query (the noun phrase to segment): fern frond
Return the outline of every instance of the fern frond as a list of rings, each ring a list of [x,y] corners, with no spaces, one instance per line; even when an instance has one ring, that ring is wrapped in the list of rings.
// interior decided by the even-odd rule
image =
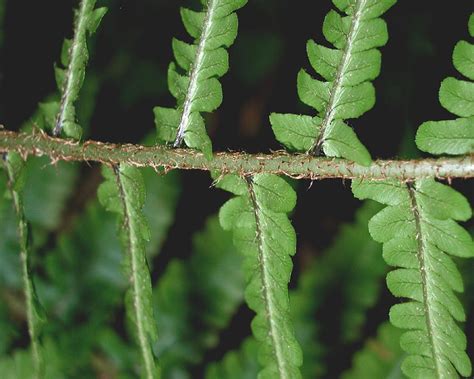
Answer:
[[[428,121],[423,123],[417,131],[416,140],[417,145],[420,150],[433,154],[445,154],[458,155],[474,153],[474,45],[466,41],[459,41],[455,46],[452,57],[455,68],[471,81],[460,80],[452,77],[446,78],[441,84],[439,92],[439,101],[444,108],[459,118],[453,120],[439,121]],[[474,37],[474,13],[470,16],[468,29],[471,37]]]
[[[60,347],[60,360],[67,369],[69,377],[94,377],[91,359],[99,351],[107,355],[122,374],[127,367],[136,374],[126,377],[136,377],[137,355],[133,343],[127,350],[133,358],[134,364],[124,360],[117,363],[113,354],[114,346],[103,347],[111,341],[101,339],[104,328],[111,322],[116,312],[121,312],[123,293],[128,287],[129,276],[125,277],[121,264],[121,246],[116,230],[116,215],[105,210],[96,199],[93,198],[66,233],[61,233],[55,248],[48,251],[43,261],[45,274],[36,283],[37,291],[47,312],[56,321],[48,324],[48,334]],[[144,212],[153,235],[146,247],[148,257],[156,255],[173,220],[179,189],[178,172],[171,172],[166,175],[157,175],[153,169],[141,169],[145,185],[147,196],[144,206]],[[83,322],[76,324],[79,317]],[[54,189],[46,193],[55,193]]]
[[[74,36],[72,40],[66,39],[63,45],[61,55],[61,64],[64,68],[56,67],[55,70],[57,85],[61,92],[61,102],[56,101],[43,104],[44,112],[51,116],[49,125],[53,130],[53,134],[57,136],[63,131],[65,136],[77,139],[81,137],[82,131],[81,127],[76,123],[76,112],[74,104],[78,98],[84,79],[88,59],[87,36],[95,32],[107,10],[105,7],[94,9],[96,0],[81,0],[79,8],[75,14]],[[51,118],[54,117],[54,122]]]
[[[450,378],[457,377],[456,369],[462,376],[469,376],[471,372],[471,364],[466,352],[466,337],[456,322],[466,321],[463,307],[453,291],[460,292],[464,289],[461,276],[450,256],[467,257],[474,257],[474,244],[469,233],[453,220],[464,221],[471,217],[471,209],[466,199],[453,189],[432,179],[425,179],[417,182],[405,184],[394,181],[376,182],[353,181],[353,193],[359,199],[371,198],[388,206],[371,219],[369,226],[370,233],[375,240],[384,243],[384,257],[389,265],[400,267],[387,275],[387,286],[395,296],[407,298],[409,302],[395,305],[391,308],[390,315],[391,322],[398,327],[411,330],[401,336],[401,346],[409,355],[402,365],[402,370],[407,376],[415,378]]]
[[[381,246],[370,238],[367,226],[368,221],[381,207],[374,202],[367,202],[356,212],[356,223],[348,225],[344,225],[334,240],[334,244],[325,252],[323,257],[302,272],[296,288],[290,292],[291,313],[295,329],[295,334],[303,352],[303,363],[301,371],[303,378],[313,378],[322,377],[324,372],[324,357],[327,352],[320,340],[319,330],[325,326],[314,322],[326,301],[335,291],[343,297],[342,303],[346,304],[342,312],[340,341],[345,344],[354,341],[359,335],[367,308],[374,304],[380,287],[379,279],[385,272],[385,265],[381,256]],[[208,379],[215,377],[226,378],[255,378],[259,369],[257,357],[245,353],[246,348],[242,347],[237,351],[228,353],[222,361],[212,364],[207,371]],[[243,367],[238,367],[239,362]]]
[[[156,324],[153,316],[152,299],[152,289],[150,275],[147,264],[145,250],[145,242],[150,239],[150,232],[142,210],[145,199],[145,193],[143,179],[138,169],[124,165],[110,169],[103,166],[103,175],[105,180],[98,189],[99,200],[107,210],[117,213],[119,217],[120,231],[119,235],[126,252],[126,257],[124,266],[126,274],[130,282],[130,287],[127,292],[125,301],[128,316],[134,330],[134,334],[140,349],[143,366],[143,376],[149,379],[157,378],[159,374],[154,361],[151,345],[157,338]]]
[[[23,291],[25,298],[26,317],[28,326],[28,331],[31,342],[32,358],[34,370],[32,378],[42,378],[44,366],[43,361],[41,347],[39,338],[41,333],[42,327],[45,321],[45,316],[37,296],[30,270],[31,248],[29,230],[28,224],[25,217],[22,192],[25,184],[24,167],[24,160],[16,153],[10,153],[4,157],[3,162],[8,178],[8,185],[16,214],[19,248],[19,255],[21,266],[21,272]]]
[[[253,379],[257,377],[260,367],[257,361],[256,357],[258,350],[258,345],[254,338],[248,337],[242,344],[238,350],[227,353],[221,361],[210,364],[206,370],[205,379]]]
[[[335,50],[316,44],[313,40],[308,41],[307,48],[308,57],[313,68],[325,81],[315,80],[304,69],[299,72],[297,82],[298,93],[302,102],[316,109],[319,113],[316,117],[288,114],[271,114],[270,119],[277,140],[291,150],[306,151],[318,155],[322,150],[326,156],[346,158],[367,166],[371,163],[370,154],[359,140],[354,132],[343,120],[357,118],[372,108],[375,103],[375,89],[370,81],[379,75],[381,63],[381,55],[377,48],[386,44],[388,37],[386,23],[379,17],[395,4],[396,0],[332,0],[336,7],[347,15],[343,17],[337,11],[329,11],[323,25],[323,33],[326,39],[335,46]]]
[[[234,194],[237,196],[223,205],[219,214],[221,225],[226,230],[232,230],[234,234],[234,244],[245,256],[244,267],[247,283],[245,298],[250,308],[257,313],[252,322],[252,331],[259,344],[259,360],[264,368],[258,378],[297,378],[301,377],[298,367],[302,365],[302,353],[295,337],[291,319],[287,285],[290,279],[292,267],[291,256],[295,254],[296,246],[295,232],[287,216],[296,204],[296,194],[288,183],[283,179],[271,174],[259,174],[245,179],[234,175],[228,175],[218,181],[217,186]]]
[[[342,379],[388,378],[402,378],[401,367],[401,362],[404,355],[399,342],[401,335],[401,331],[386,321],[378,329],[376,338],[370,338],[365,344],[364,349],[354,354],[353,367],[342,375]]]
[[[219,331],[225,328],[243,300],[244,280],[241,268],[242,259],[233,246],[231,233],[223,230],[219,224],[217,217],[209,219],[204,230],[193,237],[193,255],[185,261],[174,260],[168,264],[165,272],[156,285],[153,292],[154,313],[160,328],[160,337],[154,346],[154,352],[160,362],[163,377],[171,379],[190,378],[189,367],[200,362],[206,350],[215,346],[218,342]]]
[[[84,136],[89,130],[91,120],[95,107],[99,88],[103,79],[93,72],[89,71],[84,78],[84,82],[80,92],[81,96],[77,100],[75,108],[76,121],[81,127],[80,133]],[[31,116],[21,125],[20,130],[27,133],[35,132],[34,128],[38,128],[42,130],[49,131],[53,130],[56,124],[56,121],[60,106],[60,91],[56,91],[48,95],[39,103],[37,108]],[[89,53],[93,50],[89,46]],[[57,70],[56,65],[54,70]]]
[[[185,75],[180,74],[174,62],[170,64],[168,71],[168,83],[170,91],[177,101],[177,109],[158,107],[154,108],[155,120],[157,128],[158,139],[163,142],[172,142],[175,147],[181,146],[183,139],[188,147],[200,150],[210,159],[212,155],[212,144],[206,132],[204,120],[200,113],[213,111],[219,107],[222,101],[222,89],[218,79],[228,71],[229,66],[227,48],[232,45],[237,35],[238,21],[235,11],[246,5],[247,0],[200,0],[204,7],[203,11],[197,12],[185,8],[181,8],[181,16],[186,30],[195,40],[192,45],[176,39],[173,40],[173,50],[176,62],[181,69],[185,71]]]

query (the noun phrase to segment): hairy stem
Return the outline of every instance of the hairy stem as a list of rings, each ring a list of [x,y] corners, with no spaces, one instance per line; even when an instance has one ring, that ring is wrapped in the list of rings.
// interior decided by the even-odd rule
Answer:
[[[345,75],[350,62],[355,37],[359,27],[361,16],[361,12],[365,4],[366,0],[356,0],[352,17],[351,24],[347,37],[346,43],[341,60],[337,69],[336,75],[330,91],[330,96],[322,122],[321,122],[319,135],[313,146],[309,152],[315,155],[319,155],[328,133],[328,129],[334,120],[335,107],[334,106],[339,99],[342,88],[342,81]]]
[[[38,379],[42,377],[42,369],[43,365],[40,350],[40,344],[38,339],[39,333],[38,317],[35,305],[35,291],[29,268],[30,253],[29,240],[28,225],[24,214],[22,196],[15,188],[15,173],[5,154],[3,161],[8,177],[8,185],[17,217],[17,226],[19,238],[20,256],[21,269],[22,275],[23,289],[25,300],[26,315],[29,335],[31,341],[32,355],[34,367],[34,378]]]
[[[75,21],[74,36],[69,54],[70,56],[70,62],[68,66],[62,91],[60,110],[56,120],[56,124],[53,131],[53,135],[58,136],[62,129],[70,108],[73,106],[74,96],[74,89],[80,87],[83,78],[82,69],[85,54],[84,49],[84,42],[86,38],[88,18],[86,16],[92,12],[96,0],[82,0],[78,11],[76,15]]]
[[[172,149],[161,146],[147,147],[139,145],[119,145],[90,141],[82,143],[51,137],[42,132],[36,132],[31,134],[0,131],[0,154],[17,150],[25,159],[29,155],[41,156],[46,154],[54,162],[61,160],[68,161],[94,161],[111,165],[123,163],[138,167],[164,168],[166,170],[177,169],[216,170],[225,173],[237,173],[246,176],[261,173],[270,173],[303,179],[303,178],[316,180],[332,178],[384,180],[392,178],[408,181],[422,178],[433,177],[444,179],[474,177],[474,155],[457,158],[448,158],[413,160],[383,160],[375,161],[367,167],[341,159],[311,157],[305,154],[290,154],[279,152],[272,154],[216,153],[211,161],[207,160],[202,153],[183,149]]]
[[[114,165],[114,172],[117,186],[119,190],[119,195],[124,216],[124,222],[122,226],[125,230],[125,236],[126,254],[129,254],[130,264],[130,281],[133,299],[133,310],[136,321],[136,327],[138,340],[142,357],[144,364],[145,373],[144,377],[151,379],[155,379],[155,365],[145,329],[144,325],[146,321],[144,319],[144,308],[138,276],[138,269],[141,252],[139,246],[137,246],[137,236],[139,233],[131,219],[131,212],[128,197],[123,182],[122,175],[118,167]]]

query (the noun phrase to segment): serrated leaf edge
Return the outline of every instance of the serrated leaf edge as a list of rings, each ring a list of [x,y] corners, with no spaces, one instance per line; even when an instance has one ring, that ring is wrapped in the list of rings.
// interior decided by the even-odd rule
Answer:
[[[139,251],[139,247],[134,244],[135,239],[134,236],[140,234],[134,230],[134,224],[130,222],[131,218],[130,206],[124,186],[122,176],[119,167],[114,166],[113,171],[124,215],[124,221],[122,226],[126,233],[127,254],[130,256],[130,279],[133,301],[133,311],[135,314],[136,324],[136,328],[141,354],[145,369],[145,375],[147,379],[156,379],[156,368],[150,343],[146,334],[145,322],[144,316],[145,314],[142,296],[142,292],[139,287],[139,280],[137,276],[139,261],[139,255],[143,253]]]
[[[334,120],[334,115],[335,109],[334,104],[342,87],[343,74],[346,70],[349,64],[355,37],[362,17],[362,10],[365,4],[366,0],[356,0],[354,11],[351,17],[351,24],[341,60],[337,69],[335,77],[330,90],[330,97],[326,107],[325,113],[322,119],[319,135],[313,145],[308,152],[318,155],[329,133],[328,129]]]
[[[287,286],[289,279],[289,271],[277,279],[272,273],[272,268],[283,263],[275,251],[266,251],[265,244],[266,239],[270,240],[276,238],[266,233],[262,219],[270,216],[266,215],[266,206],[269,212],[287,217],[287,213],[293,208],[296,197],[290,186],[286,182],[277,194],[273,190],[263,186],[261,179],[265,180],[284,181],[277,176],[265,174],[266,180],[259,176],[235,177],[238,181],[229,181],[229,176],[220,178],[216,186],[238,195],[225,203],[221,209],[220,222],[224,230],[234,230],[234,238],[241,227],[243,232],[248,226],[236,224],[236,220],[243,215],[252,215],[252,229],[247,229],[245,233],[255,233],[254,237],[247,235],[243,240],[252,245],[250,254],[242,247],[236,246],[246,257],[243,267],[246,271],[247,285],[245,296],[246,301],[256,314],[252,322],[253,333],[259,344],[259,360],[263,367],[258,378],[267,378],[294,379],[302,377],[299,368],[302,363],[302,353],[294,332],[291,317]],[[277,196],[281,195],[288,196],[284,205],[274,201],[273,206],[264,202],[269,200],[262,197],[257,193],[255,186]],[[295,254],[292,247],[288,247],[290,251],[283,250],[285,257]],[[278,305],[275,301],[276,297],[281,300]],[[240,206],[235,208],[236,203]]]
[[[213,16],[215,9],[216,0],[209,0],[209,1],[203,23],[203,28],[200,36],[195,59],[190,71],[188,88],[187,90],[176,138],[173,147],[179,147],[183,141],[185,133],[190,123],[191,109],[192,103],[196,95],[198,88],[198,79],[205,56],[205,48],[209,37]]]
[[[273,320],[276,318],[275,314],[276,312],[270,294],[269,276],[268,269],[267,258],[262,245],[263,245],[260,217],[261,210],[253,188],[252,179],[248,177],[247,182],[249,195],[256,223],[256,238],[258,249],[258,258],[259,266],[258,268],[261,274],[262,282],[262,293],[267,321],[270,328],[269,335],[272,341],[274,354],[278,369],[280,378],[286,378],[288,377],[283,366],[284,359],[280,348],[282,341],[279,341],[278,334]]]
[[[470,367],[470,362],[464,350],[456,362],[452,360],[452,351],[461,352],[459,346],[452,346],[443,339],[443,335],[450,337],[448,329],[442,327],[441,321],[447,317],[452,326],[446,328],[456,328],[458,335],[454,343],[464,345],[465,341],[459,342],[462,332],[457,326],[455,321],[462,321],[465,317],[462,309],[458,309],[456,315],[450,307],[437,296],[436,283],[440,283],[439,291],[448,292],[456,291],[450,284],[442,282],[432,264],[436,258],[431,256],[428,244],[435,244],[442,254],[451,255],[455,254],[437,246],[437,241],[431,241],[429,236],[437,232],[426,230],[431,224],[430,219],[441,221],[424,209],[417,197],[425,195],[418,187],[421,182],[408,182],[404,184],[393,181],[384,183],[391,187],[390,192],[376,191],[371,187],[378,182],[353,182],[353,194],[360,199],[371,198],[381,203],[388,205],[369,222],[369,228],[374,239],[384,243],[384,259],[391,265],[398,267],[387,275],[387,283],[390,290],[395,296],[407,298],[407,302],[394,305],[390,312],[391,323],[400,328],[410,330],[402,335],[401,343],[406,338],[414,338],[411,333],[418,333],[426,335],[429,352],[423,351],[418,354],[402,343],[402,348],[408,353],[401,370],[408,376],[418,378],[420,373],[412,373],[413,366],[417,366],[421,370],[430,371],[437,378],[444,378],[447,374],[459,371],[464,375],[469,375]],[[397,241],[397,246],[402,242],[396,238],[412,238],[416,245],[415,255],[417,264],[417,268],[398,263],[392,263],[387,260],[385,249],[391,241]],[[399,317],[411,317],[406,314],[408,308],[403,306],[420,307],[420,314],[424,319],[423,325],[408,322]],[[379,224],[377,228],[371,228],[370,224],[375,220],[377,224],[390,214],[395,216],[395,220],[386,219],[386,224]],[[449,217],[445,220],[454,221],[466,217]],[[406,225],[409,229],[398,230],[402,223]],[[410,287],[414,285],[420,286],[420,290]],[[388,227],[386,232],[381,226]],[[461,256],[469,256],[464,252]],[[427,359],[433,363],[428,365]],[[424,346],[425,342],[419,341]],[[407,232],[411,235],[402,234]]]
[[[423,133],[426,133],[432,129],[436,124],[452,120],[442,120],[440,121],[427,121],[421,124],[418,128],[416,133],[415,140],[417,147],[422,151],[430,153],[435,155],[439,155],[443,153],[453,155],[458,155],[458,152],[453,153],[453,152],[449,146],[445,146],[440,148],[434,149],[431,147],[429,143],[423,143]],[[441,94],[443,85],[449,78],[449,76],[442,81],[440,87],[438,96],[441,106],[453,115],[455,113],[450,110],[445,105],[441,99]],[[455,62],[455,58],[456,50],[459,44],[459,42],[455,45],[452,56],[452,61],[453,65],[459,73],[460,72],[464,76],[457,66]],[[469,34],[473,37],[472,32],[470,29],[471,21],[474,17],[474,12],[470,16],[468,26]],[[470,148],[468,148],[466,152],[462,153],[468,154],[474,152],[474,144],[471,144]],[[456,120],[472,118],[472,115],[463,117],[456,115],[460,117]],[[457,82],[461,82],[463,81],[454,78],[450,78],[452,79]],[[445,140],[449,139],[449,137],[444,136],[440,137]],[[472,81],[465,81],[468,83],[472,83]],[[457,136],[453,135],[453,139]]]
[[[440,353],[435,340],[434,335],[436,332],[436,328],[432,322],[433,316],[432,305],[430,300],[428,279],[427,278],[430,274],[430,269],[426,267],[425,258],[427,254],[426,251],[426,245],[425,234],[422,227],[420,212],[416,197],[416,191],[412,183],[408,183],[407,188],[411,204],[411,208],[415,221],[416,239],[418,247],[417,252],[417,258],[420,265],[420,274],[422,282],[423,296],[423,307],[425,311],[426,321],[426,330],[431,343],[430,346],[432,353],[433,361],[435,362],[437,375],[440,379],[442,377],[440,367]]]
[[[69,57],[70,61],[65,74],[63,88],[60,89],[62,93],[60,104],[60,108],[53,131],[53,136],[58,136],[63,128],[69,109],[74,106],[79,89],[74,92],[74,87],[81,87],[81,70],[86,70],[83,66],[87,65],[87,47],[86,36],[91,17],[94,11],[96,0],[82,0],[78,11],[75,17],[75,22],[74,35],[69,52]]]

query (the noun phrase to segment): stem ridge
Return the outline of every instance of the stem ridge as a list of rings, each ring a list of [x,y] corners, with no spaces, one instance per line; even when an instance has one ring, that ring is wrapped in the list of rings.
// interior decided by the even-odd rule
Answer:
[[[174,169],[217,171],[224,173],[235,173],[245,176],[254,175],[258,173],[271,173],[301,179],[321,180],[330,178],[384,180],[391,178],[406,182],[422,178],[435,177],[441,179],[474,178],[474,155],[467,155],[462,157],[413,160],[377,160],[366,166],[342,159],[312,157],[305,154],[289,154],[281,151],[270,154],[224,153],[215,153],[212,160],[208,160],[203,153],[182,149],[173,149],[162,146],[149,147],[129,144],[120,145],[93,141],[87,141],[83,143],[51,137],[41,131],[30,134],[0,131],[0,153],[17,152],[25,159],[30,155],[40,156],[48,155],[53,163],[61,160],[70,161],[98,162],[110,165],[125,163],[135,167],[150,167],[167,171]]]

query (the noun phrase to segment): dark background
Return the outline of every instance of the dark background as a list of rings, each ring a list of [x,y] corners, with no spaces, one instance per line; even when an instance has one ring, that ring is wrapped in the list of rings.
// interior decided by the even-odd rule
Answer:
[[[239,36],[230,50],[230,71],[222,80],[225,100],[217,112],[207,117],[208,129],[215,151],[242,150],[250,152],[267,152],[282,148],[274,138],[268,120],[269,112],[315,113],[298,101],[296,90],[296,75],[301,67],[311,70],[306,55],[306,41],[310,38],[327,45],[321,32],[323,17],[333,7],[330,1],[250,0],[248,5],[239,12]],[[467,20],[474,7],[474,2],[469,0],[455,1],[401,0],[384,17],[388,24],[390,37],[388,44],[381,49],[383,54],[382,73],[374,82],[377,92],[376,107],[361,118],[350,122],[374,158],[417,157],[412,140],[416,129],[423,121],[453,117],[438,104],[438,91],[441,80],[447,76],[459,76],[453,67],[451,59],[452,49],[458,40],[467,38]],[[172,59],[171,44],[172,36],[189,41],[179,16],[179,7],[193,2],[170,0],[112,1],[97,1],[110,7],[91,45],[91,55],[83,97],[96,105],[91,117],[88,138],[113,142],[137,142],[154,129],[152,108],[156,105],[174,106],[175,102],[167,90],[166,69]],[[56,90],[53,66],[59,59],[63,38],[72,36],[72,9],[77,3],[71,0],[29,1],[7,1],[4,49],[1,54],[0,103],[3,124],[9,129],[18,129],[34,112],[38,103]],[[330,242],[342,222],[351,221],[359,202],[352,197],[348,184],[337,179],[312,183],[304,181],[298,187],[299,200],[293,218],[301,253],[295,260],[295,279],[307,254],[319,254]],[[211,181],[207,173],[187,172],[182,175],[183,191],[174,225],[161,255],[161,262],[177,256],[185,256],[191,249],[191,234],[202,227],[208,215],[216,212],[228,195],[210,187]],[[85,167],[82,172],[83,180],[94,184],[80,186],[70,212],[77,212],[93,194],[97,181],[96,168]],[[234,319],[225,339],[230,347],[239,345],[239,329],[249,330],[250,312],[242,309]],[[376,307],[370,312],[366,333],[371,333],[386,315],[393,298],[386,292]],[[472,199],[472,184],[455,181],[454,185]],[[339,358],[345,365],[356,347],[351,347]],[[221,355],[220,351],[215,351],[207,358],[216,359]],[[154,278],[160,276],[160,267],[153,271]],[[87,197],[81,194],[88,187]]]

